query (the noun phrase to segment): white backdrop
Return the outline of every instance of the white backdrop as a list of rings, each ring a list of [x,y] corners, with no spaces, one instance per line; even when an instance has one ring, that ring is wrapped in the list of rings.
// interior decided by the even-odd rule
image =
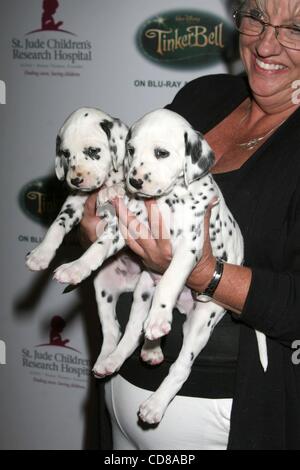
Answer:
[[[2,263],[0,340],[6,343],[6,365],[0,364],[0,449],[78,449],[97,446],[97,398],[94,380],[90,375],[90,366],[99,348],[99,328],[91,287],[88,283],[81,289],[62,296],[62,288],[51,280],[51,270],[45,274],[31,273],[25,267],[24,258],[45,232],[45,225],[38,222],[37,218],[44,218],[53,207],[53,194],[49,197],[45,192],[45,178],[53,172],[55,138],[58,128],[69,113],[79,106],[96,106],[130,124],[146,112],[169,103],[180,87],[196,76],[227,71],[226,65],[220,60],[209,66],[204,63],[194,68],[169,68],[150,60],[136,47],[135,36],[140,26],[154,16],[160,17],[173,10],[198,10],[199,14],[214,13],[222,20],[230,19],[223,0],[190,0],[187,4],[181,0],[78,0],[61,0],[52,20],[56,22],[63,21],[59,31],[33,31],[41,28],[42,0],[3,0],[0,22],[0,79],[6,83],[6,104],[0,104],[1,165],[2,177],[0,192],[2,228],[1,259]],[[53,333],[68,341],[66,347],[50,344],[51,320]],[[79,54],[74,64],[66,54],[71,52]],[[71,51],[68,41],[76,41],[76,47]],[[63,251],[68,256],[73,250],[68,245]],[[48,4],[48,19],[51,20],[51,0]]]

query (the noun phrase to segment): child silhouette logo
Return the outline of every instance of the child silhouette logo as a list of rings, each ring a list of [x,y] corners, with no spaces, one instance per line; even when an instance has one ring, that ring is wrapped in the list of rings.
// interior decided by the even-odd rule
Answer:
[[[54,16],[59,6],[58,0],[43,0],[42,7],[43,10],[41,20],[41,29],[34,30],[26,34],[30,34],[43,31],[56,31],[74,35],[76,35],[68,31],[61,29],[61,26],[65,23],[62,21],[55,21]]]
[[[50,340],[50,345],[61,346],[65,347],[68,342],[69,344],[69,339],[67,339],[63,340],[61,334],[64,329],[66,325],[65,321],[62,317],[58,316],[54,316],[51,321]]]
[[[42,25],[42,30],[59,30],[60,26],[62,26],[64,22],[60,21],[56,23],[53,17],[56,11],[59,6],[58,0],[44,0],[43,3]]]
[[[66,326],[66,321],[61,317],[57,315],[53,317],[52,318],[50,324],[49,343],[42,344],[35,346],[37,347],[54,346],[58,347],[57,346],[69,349],[80,353],[81,352],[67,345],[71,341],[68,339],[63,339],[62,333]]]

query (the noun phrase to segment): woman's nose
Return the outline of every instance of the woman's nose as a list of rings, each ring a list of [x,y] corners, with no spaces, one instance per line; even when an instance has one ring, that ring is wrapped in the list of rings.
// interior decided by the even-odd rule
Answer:
[[[282,47],[277,38],[277,34],[275,29],[271,26],[267,26],[265,30],[259,37],[257,41],[256,48],[257,52],[260,57],[266,57],[274,55],[278,55],[282,52]]]

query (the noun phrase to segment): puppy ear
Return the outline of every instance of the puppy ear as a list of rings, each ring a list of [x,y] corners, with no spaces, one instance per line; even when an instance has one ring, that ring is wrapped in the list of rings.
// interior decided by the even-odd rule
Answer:
[[[106,119],[100,122],[100,126],[107,136],[114,170],[117,171],[118,169],[123,163],[126,151],[126,145],[125,143],[128,130],[127,126],[120,120],[115,118],[111,121]]]
[[[58,135],[56,139],[56,150],[55,169],[57,178],[61,181],[65,180],[66,168],[66,161],[64,155],[64,153],[61,148],[61,137]]]
[[[127,149],[127,145],[131,138],[132,136],[132,132],[130,128],[129,130],[126,137],[125,142],[125,155],[123,165],[125,179],[128,174],[130,166],[128,153]]]
[[[215,160],[213,151],[208,144],[201,133],[191,129],[189,132],[185,132],[184,136],[185,146],[185,156],[184,171],[185,183],[188,188],[189,184],[207,174],[213,165]]]

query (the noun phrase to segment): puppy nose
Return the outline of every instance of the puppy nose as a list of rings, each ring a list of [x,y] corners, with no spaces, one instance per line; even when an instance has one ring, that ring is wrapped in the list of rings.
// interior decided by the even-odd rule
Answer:
[[[78,177],[76,178],[71,179],[71,184],[75,186],[79,186],[83,181],[83,179]]]
[[[139,190],[140,189],[142,188],[143,184],[143,180],[139,179],[138,180],[133,178],[131,178],[130,177],[129,182],[134,188]]]

